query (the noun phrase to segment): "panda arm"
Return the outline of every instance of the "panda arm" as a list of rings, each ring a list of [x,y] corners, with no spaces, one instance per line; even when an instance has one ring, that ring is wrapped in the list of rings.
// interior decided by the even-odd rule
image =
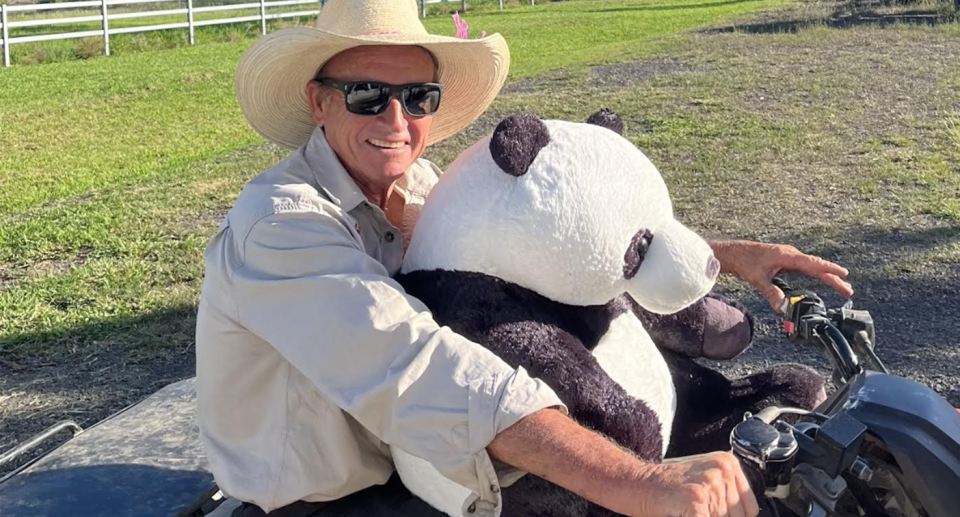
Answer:
[[[641,322],[653,341],[659,348],[694,358],[703,357],[710,359],[721,360],[731,359],[749,348],[753,335],[753,319],[746,309],[739,303],[712,295],[708,295],[682,310],[672,314],[656,314],[646,310],[630,297],[626,296],[632,311]]]
[[[554,325],[537,321],[526,320],[499,324],[489,328],[472,337],[514,367],[524,367],[533,377],[538,377],[548,384],[569,408],[571,416],[581,424],[610,438],[616,443],[633,451],[647,461],[660,461],[662,451],[661,427],[657,416],[648,404],[629,395],[621,386],[608,376],[591,353],[579,339]]]

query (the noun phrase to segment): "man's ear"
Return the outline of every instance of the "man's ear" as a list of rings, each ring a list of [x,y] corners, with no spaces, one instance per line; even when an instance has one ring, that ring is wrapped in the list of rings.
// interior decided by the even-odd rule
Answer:
[[[318,127],[323,127],[323,103],[325,100],[325,93],[323,87],[316,81],[310,81],[306,87],[306,93],[310,107],[311,116],[313,120]]]

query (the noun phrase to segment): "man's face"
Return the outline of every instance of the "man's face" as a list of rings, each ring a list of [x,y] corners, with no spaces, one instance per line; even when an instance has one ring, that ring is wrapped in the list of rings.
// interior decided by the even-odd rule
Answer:
[[[421,155],[426,145],[432,120],[432,116],[414,117],[404,113],[398,96],[394,96],[385,112],[374,116],[357,115],[346,111],[343,92],[311,82],[307,89],[314,121],[324,128],[327,140],[346,168],[365,191],[375,191],[385,188],[401,177]],[[361,81],[382,82],[397,85],[434,81],[434,61],[426,50],[419,47],[387,46],[367,46],[350,49],[335,56],[324,67],[323,76],[342,82]]]

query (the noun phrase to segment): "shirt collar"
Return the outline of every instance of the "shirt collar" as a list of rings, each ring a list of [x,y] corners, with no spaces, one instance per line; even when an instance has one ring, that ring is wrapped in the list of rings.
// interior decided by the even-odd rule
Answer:
[[[314,172],[318,186],[330,197],[332,201],[348,212],[352,210],[362,203],[366,201],[366,197],[346,170],[326,139],[323,130],[317,126],[304,149],[304,156],[310,169]]]
[[[303,151],[307,164],[314,174],[318,185],[331,199],[335,203],[348,212],[368,200],[342,164],[335,152],[329,144],[322,129],[317,127]],[[406,200],[411,194],[424,198],[436,180],[436,176],[429,167],[422,166],[422,160],[418,160],[398,181],[395,187]]]

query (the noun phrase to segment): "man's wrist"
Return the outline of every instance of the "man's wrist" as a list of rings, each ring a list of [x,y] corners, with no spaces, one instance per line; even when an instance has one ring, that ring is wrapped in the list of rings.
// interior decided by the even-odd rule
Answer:
[[[740,266],[741,258],[743,255],[743,250],[749,243],[748,241],[732,240],[713,240],[708,243],[713,251],[715,257],[720,263],[721,267],[720,274],[731,274],[739,276],[742,269]]]

